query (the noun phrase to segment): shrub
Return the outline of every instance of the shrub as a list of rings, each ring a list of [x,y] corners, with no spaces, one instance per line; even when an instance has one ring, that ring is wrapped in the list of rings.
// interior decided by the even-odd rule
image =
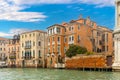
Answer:
[[[69,48],[66,52],[66,56],[71,58],[71,57],[76,55],[77,54],[83,54],[87,52],[87,49],[86,48],[75,45],[72,44],[72,46],[71,44]]]
[[[88,50],[84,47],[80,47],[80,45],[77,51],[78,54],[85,54],[87,51]]]
[[[94,52],[88,52],[85,54],[90,55],[94,54]]]

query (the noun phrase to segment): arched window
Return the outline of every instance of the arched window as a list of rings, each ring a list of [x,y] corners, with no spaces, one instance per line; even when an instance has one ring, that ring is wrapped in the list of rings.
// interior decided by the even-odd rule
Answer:
[[[33,57],[35,57],[35,50],[33,50]]]
[[[41,42],[39,40],[38,45],[41,46]]]
[[[39,50],[38,55],[39,59],[41,56],[41,51]]]

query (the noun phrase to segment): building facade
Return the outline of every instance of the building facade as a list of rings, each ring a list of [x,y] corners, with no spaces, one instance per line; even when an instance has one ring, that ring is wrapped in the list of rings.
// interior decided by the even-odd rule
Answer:
[[[91,21],[89,17],[86,19],[80,18],[77,20],[73,20],[68,23],[64,23],[60,25],[58,24],[53,25],[49,27],[48,28],[48,55],[47,59],[48,65],[46,66],[51,67],[56,67],[56,63],[57,64],[60,62],[64,63],[65,53],[71,44],[73,44],[81,46],[87,48],[88,51],[92,52],[99,53],[107,55],[112,55],[113,51],[113,49],[112,30],[109,29],[105,27],[98,26],[95,22]]]
[[[7,55],[8,57],[7,48],[6,50],[7,45],[8,41],[7,43],[8,39],[6,38],[2,38],[1,36],[0,41],[0,61],[7,61]]]
[[[45,67],[45,58],[47,43],[47,32],[42,31],[38,30],[33,30],[35,31],[26,32],[21,34],[20,37],[20,56],[19,54],[20,58],[20,63],[21,67]]]
[[[8,67],[19,67],[20,65],[19,66],[19,61],[20,47],[20,35],[15,35],[14,34],[13,39],[9,39],[8,42],[7,47],[8,51],[7,49],[8,53]]]

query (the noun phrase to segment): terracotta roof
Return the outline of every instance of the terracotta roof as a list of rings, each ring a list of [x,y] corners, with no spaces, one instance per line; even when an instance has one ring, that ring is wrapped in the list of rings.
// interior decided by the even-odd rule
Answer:
[[[0,37],[0,40],[8,40],[8,38],[6,38]]]
[[[31,33],[32,32],[36,32],[47,33],[46,31],[38,30],[32,30],[34,31],[30,31],[22,33],[21,34]]]
[[[65,29],[65,26],[59,24],[55,24],[53,25],[48,27],[47,29],[51,27],[56,26],[64,27]]]

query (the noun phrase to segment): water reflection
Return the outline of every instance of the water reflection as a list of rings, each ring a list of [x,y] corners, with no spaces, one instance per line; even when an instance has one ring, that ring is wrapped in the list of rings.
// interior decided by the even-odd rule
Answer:
[[[23,69],[19,68],[21,69],[13,69],[7,68],[9,69],[0,69],[0,80],[120,80],[120,72],[95,72],[85,71],[83,72],[84,71],[72,70],[64,70],[48,69],[31,69],[27,68]]]

